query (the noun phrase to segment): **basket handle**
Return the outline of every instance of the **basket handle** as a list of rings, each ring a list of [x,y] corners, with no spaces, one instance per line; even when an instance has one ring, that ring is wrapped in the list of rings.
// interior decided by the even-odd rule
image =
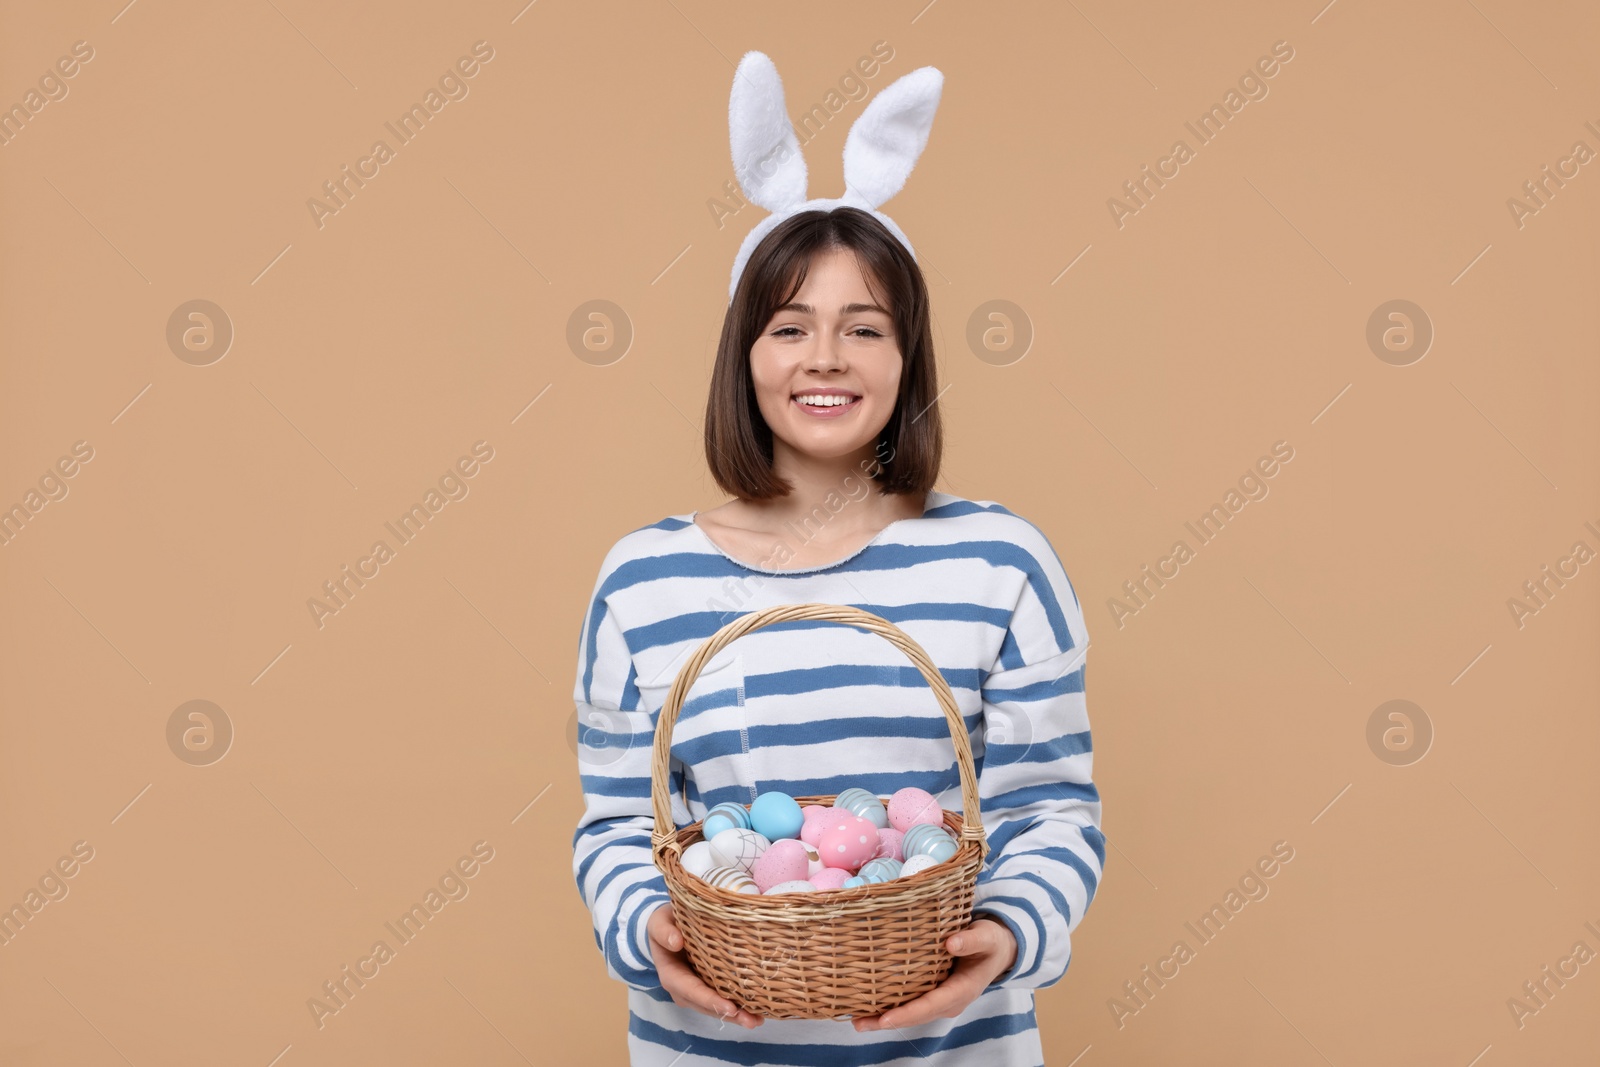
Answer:
[[[921,646],[902,630],[884,618],[851,606],[819,603],[776,606],[751,612],[723,626],[700,646],[680,670],[669,691],[655,729],[651,765],[651,798],[654,817],[653,848],[681,849],[672,819],[668,793],[671,735],[685,697],[707,661],[734,640],[750,632],[775,623],[799,619],[809,619],[840,623],[878,634],[902,650],[928,683],[946,716],[957,759],[963,798],[963,825],[959,839],[979,842],[980,852],[987,852],[976,778],[966,726],[950,687]]]

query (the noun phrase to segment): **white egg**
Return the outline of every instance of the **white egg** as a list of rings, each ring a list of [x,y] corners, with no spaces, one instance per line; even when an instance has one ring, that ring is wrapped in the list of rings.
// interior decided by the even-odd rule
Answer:
[[[818,892],[818,887],[806,880],[790,880],[775,884],[766,891],[766,895],[772,895],[784,893],[793,893]]]
[[[755,883],[743,869],[735,867],[715,867],[707,872],[705,880],[708,884],[734,892],[750,894],[759,894],[760,890]]]
[[[770,845],[770,840],[751,829],[731,828],[720,832],[711,839],[711,847],[725,862],[725,866],[738,867],[748,872],[756,860]]]
[[[725,859],[716,853],[711,843],[702,840],[694,843],[685,848],[680,857],[680,864],[686,872],[702,880],[708,871],[714,867],[727,865]]]
[[[942,862],[927,854],[918,854],[905,861],[902,866],[899,877],[908,877],[937,865]]]

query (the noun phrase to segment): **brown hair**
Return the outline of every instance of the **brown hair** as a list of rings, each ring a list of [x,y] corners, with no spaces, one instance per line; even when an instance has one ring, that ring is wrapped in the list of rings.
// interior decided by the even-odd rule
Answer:
[[[876,445],[877,462],[870,474],[885,494],[926,494],[937,480],[942,453],[942,425],[935,401],[938,391],[930,322],[930,302],[923,274],[911,254],[879,221],[861,209],[846,207],[801,212],[781,222],[755,247],[743,271],[725,318],[711,379],[705,426],[705,454],[713,479],[722,490],[742,499],[762,500],[787,495],[794,487],[773,471],[773,436],[757,405],[749,363],[752,346],[777,309],[792,300],[803,285],[813,256],[833,248],[850,248],[857,256],[875,299],[890,310],[903,362],[897,404]]]

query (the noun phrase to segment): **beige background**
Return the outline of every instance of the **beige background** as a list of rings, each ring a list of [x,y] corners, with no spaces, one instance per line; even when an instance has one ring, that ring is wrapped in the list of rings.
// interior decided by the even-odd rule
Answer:
[[[1596,676],[1600,564],[1590,563],[1519,627],[1506,603],[1596,527],[1596,162],[1518,226],[1506,202],[1580,141],[1600,151],[1599,11],[1585,3],[1265,4],[706,4],[179,2],[109,1],[4,7],[0,100],[16,103],[80,39],[95,55],[0,153],[3,230],[0,506],[19,504],[78,440],[94,455],[0,552],[0,902],[17,903],[78,840],[94,854],[0,954],[0,1061],[10,1064],[499,1064],[624,1062],[625,989],[607,980],[570,873],[570,835],[582,805],[568,730],[578,627],[602,554],[627,530],[723,500],[705,474],[698,433],[733,252],[762,209],[717,223],[708,203],[731,177],[725,112],[734,63],[749,48],[773,55],[797,120],[882,40],[894,53],[865,89],[931,63],[948,78],[927,153],[888,211],[914,239],[933,291],[949,449],[940,489],[1006,505],[1048,532],[1084,601],[1093,644],[1088,691],[1109,850],[1104,885],[1076,936],[1069,974],[1037,999],[1049,1064],[1576,1064],[1600,1043],[1600,963],[1590,962],[1519,1026],[1507,1002],[1582,943],[1600,953]],[[469,887],[319,1030],[306,1003],[480,840],[494,850]],[[1270,487],[1120,628],[1107,604],[1279,440],[1295,450]],[[306,605],[479,440],[494,449],[467,488],[320,629]],[[481,39],[495,57],[321,229],[305,204]],[[1108,1002],[1157,960],[1279,840],[1295,850],[1269,887],[1120,1027]],[[225,759],[193,767],[168,748],[167,721],[191,699],[219,705],[236,731]],[[197,367],[168,347],[167,319],[195,298],[219,304],[235,332],[224,358]],[[1392,366],[1367,345],[1368,318],[1397,298],[1419,305],[1436,334],[1423,359]],[[1395,766],[1368,747],[1368,719],[1390,699],[1414,701],[1434,731],[1424,759]],[[568,317],[596,298],[619,305],[634,335],[624,358],[599,367],[568,348]],[[1209,145],[1184,130],[1280,40],[1295,53]],[[991,299],[1015,303],[1034,333],[1030,349],[977,358],[967,323]],[[1119,229],[1106,202],[1181,137],[1196,157]],[[807,150],[814,196],[839,195],[842,141],[865,100],[846,98]]]

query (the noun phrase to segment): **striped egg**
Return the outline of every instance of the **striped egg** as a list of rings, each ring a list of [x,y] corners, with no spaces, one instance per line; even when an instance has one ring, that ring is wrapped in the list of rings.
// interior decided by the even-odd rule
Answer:
[[[854,875],[847,879],[840,888],[855,888],[869,884],[867,881],[858,875]]]
[[[898,877],[908,878],[929,868],[937,866],[939,862],[926,853],[916,855],[905,861]]]
[[[742,869],[748,873],[756,861],[772,844],[763,836],[750,829],[730,828],[718,833],[710,842],[713,850],[723,861],[720,865]]]
[[[898,861],[891,858],[880,858],[870,860],[862,865],[857,875],[867,882],[873,884],[884,882],[898,877],[901,872],[902,864]]]
[[[851,787],[838,794],[833,803],[834,807],[849,811],[872,822],[879,830],[889,826],[889,817],[883,802],[875,795],[862,788]]]
[[[703,880],[709,885],[733,892],[759,895],[760,891],[756,884],[743,869],[730,867],[716,867],[709,870]]]
[[[957,850],[957,843],[944,827],[927,824],[914,824],[906,831],[901,843],[903,856],[908,860],[917,855],[925,854],[930,856],[937,862],[941,862],[953,856]]]
[[[702,835],[708,840],[713,838],[723,830],[732,828],[749,829],[751,825],[748,810],[741,805],[730,801],[713,806],[708,812],[702,824]]]

